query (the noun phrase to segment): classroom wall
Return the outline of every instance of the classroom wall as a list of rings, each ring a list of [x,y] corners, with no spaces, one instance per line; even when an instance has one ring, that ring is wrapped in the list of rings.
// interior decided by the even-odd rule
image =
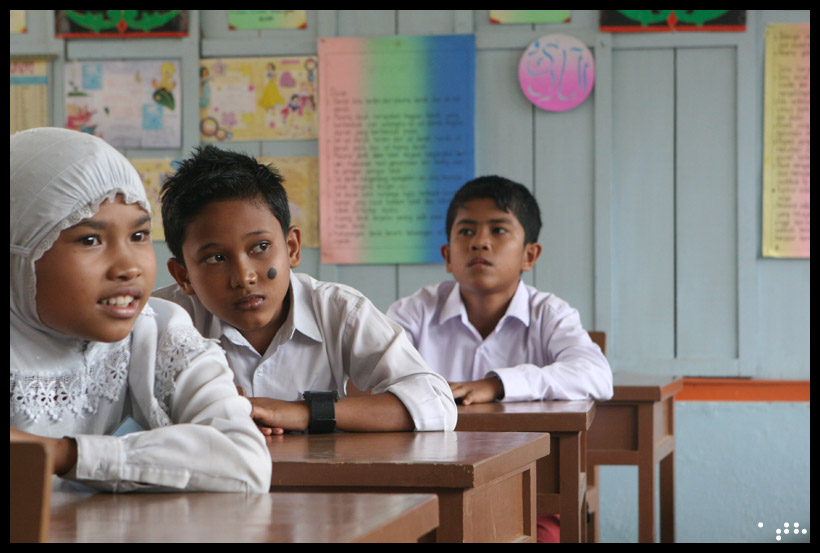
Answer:
[[[98,41],[53,39],[53,12],[30,12],[27,35],[10,37],[11,55],[52,54],[52,123],[64,121],[62,66],[67,60],[175,57],[182,63],[183,149],[167,151],[141,150],[124,152],[132,157],[183,157],[198,143],[198,58],[315,54],[318,37],[469,33],[476,36],[476,174],[502,174],[532,188],[542,208],[544,253],[524,281],[561,296],[579,309],[585,327],[608,332],[608,354],[614,370],[694,376],[718,376],[809,380],[810,260],[765,259],[760,256],[764,31],[769,22],[810,22],[809,10],[750,10],[744,33],[695,33],[599,34],[596,10],[573,10],[571,23],[556,25],[489,25],[487,10],[421,11],[308,11],[308,29],[280,31],[229,31],[224,10],[191,11],[191,34],[188,38]],[[738,505],[767,507],[774,521],[780,504],[804,505],[808,525],[808,404],[737,403],[715,404],[678,404],[678,537],[685,541],[761,541],[759,534],[736,509],[704,509],[724,474],[734,473],[736,459],[719,452],[736,451],[756,479],[770,472],[787,483],[782,486],[729,487],[726,492]],[[596,86],[588,101],[572,111],[554,114],[537,109],[519,92],[517,62],[530,41],[554,32],[574,35],[592,50],[596,60]],[[449,278],[442,265],[321,265],[317,248],[304,250],[301,271],[361,288],[381,310],[421,286]],[[620,515],[604,518],[603,537],[609,541],[634,541],[620,497],[638,496],[628,478],[631,468],[605,468],[601,511]],[[264,156],[317,156],[317,140],[228,143],[224,147]],[[772,453],[765,434],[750,432],[750,426],[772,420],[799,431],[783,435]],[[698,447],[712,442],[693,429],[712,429],[721,439],[710,447]],[[170,254],[163,243],[155,243],[160,268]],[[173,282],[161,268],[157,286]],[[806,469],[791,470],[796,457]]]

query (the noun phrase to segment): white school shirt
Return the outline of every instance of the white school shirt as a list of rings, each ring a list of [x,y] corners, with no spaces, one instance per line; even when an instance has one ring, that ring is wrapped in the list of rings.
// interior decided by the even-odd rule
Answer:
[[[286,320],[264,353],[259,354],[237,329],[208,312],[196,296],[186,296],[176,284],[157,290],[153,294],[178,303],[190,313],[196,327],[203,335],[220,340],[234,374],[236,384],[244,387],[250,396],[297,401],[305,391],[336,390],[342,398],[349,378],[358,389],[368,389],[375,393],[390,392],[397,396],[410,413],[417,431],[454,430],[456,422],[456,407],[448,383],[433,371],[408,341],[402,328],[386,317],[362,293],[345,285],[319,281],[305,274],[290,272],[291,309]]]
[[[196,491],[268,492],[271,475],[270,455],[261,433],[251,419],[249,402],[237,394],[223,353],[216,342],[204,339],[194,328],[187,314],[177,305],[152,297],[138,317],[137,326],[140,330],[115,343],[85,342],[85,349],[76,353],[82,363],[42,363],[50,370],[17,361],[26,353],[13,346],[10,353],[10,425],[26,432],[56,438],[72,436],[78,445],[78,462],[63,478],[103,490],[122,491],[166,489]],[[112,435],[127,416],[131,417],[144,430],[121,436]],[[13,339],[20,328],[12,327]],[[47,359],[48,351],[42,350],[43,359]]]
[[[484,340],[470,322],[456,280],[425,287],[391,305],[386,313],[404,327],[411,341],[434,370],[451,382],[475,381],[494,375],[501,379],[504,387],[504,401],[610,399],[613,394],[611,369],[600,349],[589,337],[582,325],[577,310],[553,294],[541,292],[520,282],[507,310],[493,331]]]

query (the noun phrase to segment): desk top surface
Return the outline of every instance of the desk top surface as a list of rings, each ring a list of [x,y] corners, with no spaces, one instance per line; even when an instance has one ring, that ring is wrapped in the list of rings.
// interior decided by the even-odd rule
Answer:
[[[590,400],[566,401],[557,400],[553,401],[505,402],[491,402],[458,407],[458,419],[457,430],[517,431],[522,432],[580,432],[589,429],[595,415],[595,402]]]
[[[549,436],[545,434],[513,432],[509,433],[485,432],[398,432],[384,433],[287,434],[269,439],[268,446],[273,461],[272,486],[316,486],[439,487],[473,487],[535,461],[549,453]]]
[[[264,542],[335,542],[366,541],[372,537],[387,539],[382,532],[394,524],[415,525],[428,531],[438,525],[438,498],[432,494],[286,493],[265,493],[261,494],[225,493],[92,494],[56,492],[52,496],[50,542]]]
[[[683,378],[678,376],[643,374],[624,372],[613,373],[614,396],[611,401],[659,401],[675,395],[683,389]]]

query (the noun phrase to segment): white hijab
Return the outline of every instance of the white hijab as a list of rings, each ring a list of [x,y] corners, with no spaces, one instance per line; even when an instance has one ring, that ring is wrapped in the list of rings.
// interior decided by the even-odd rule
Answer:
[[[95,214],[104,201],[121,194],[126,203],[137,203],[150,214],[151,210],[139,175],[127,159],[101,139],[87,134],[59,128],[39,128],[18,133],[10,137],[10,383],[11,425],[41,435],[60,436],[60,432],[109,433],[122,417],[126,404],[125,389],[135,368],[152,381],[154,374],[154,355],[137,355],[144,367],[132,367],[131,345],[146,342],[155,344],[157,330],[148,308],[140,315],[130,336],[117,343],[90,342],[62,334],[43,324],[37,313],[35,263],[54,243],[62,231]],[[148,394],[153,386],[146,381],[141,387]],[[91,417],[104,404],[101,416]]]

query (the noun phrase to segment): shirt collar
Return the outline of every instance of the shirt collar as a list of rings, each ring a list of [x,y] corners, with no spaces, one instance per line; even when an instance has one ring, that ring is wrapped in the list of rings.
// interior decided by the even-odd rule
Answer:
[[[528,327],[530,322],[529,294],[524,282],[520,280],[516,291],[505,314],[505,317],[514,317],[520,320],[524,325]],[[503,323],[504,318],[502,318]]]
[[[438,323],[441,324],[450,319],[457,316],[461,317],[463,322],[467,320],[466,308],[463,303],[460,293],[460,286],[456,281],[445,301],[439,314]]]
[[[284,343],[292,338],[294,331],[298,331],[307,337],[317,342],[323,342],[322,337],[313,307],[310,291],[291,273],[290,286],[288,291],[291,307],[287,318],[279,332],[284,333],[279,342]],[[211,328],[212,336],[223,336],[237,345],[251,347],[247,340],[238,329],[214,316]]]
[[[515,293],[503,317],[499,322],[499,327],[502,325],[507,317],[513,317],[518,319],[527,327],[530,323],[529,294],[523,281],[519,280],[519,283]],[[468,316],[462,299],[460,293],[460,285],[456,282],[446,299],[439,314],[438,324],[440,324],[454,317],[459,316],[464,324],[468,324]]]
[[[291,312],[293,316],[295,330],[317,342],[323,341],[313,304],[311,292],[291,271],[291,285],[292,297]]]

